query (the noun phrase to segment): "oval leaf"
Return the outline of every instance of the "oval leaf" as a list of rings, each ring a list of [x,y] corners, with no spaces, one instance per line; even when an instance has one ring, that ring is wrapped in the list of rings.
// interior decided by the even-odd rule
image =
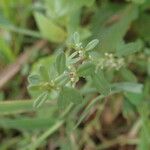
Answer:
[[[91,50],[95,48],[99,42],[99,40],[97,39],[92,40],[91,42],[89,42],[85,48],[86,52],[87,51]]]
[[[28,78],[28,82],[31,84],[39,84],[41,80],[40,81],[40,76],[37,74],[32,74],[34,75],[30,75]]]
[[[79,44],[80,40],[80,37],[78,32],[75,32],[73,38],[75,44]]]
[[[54,23],[51,19],[46,17],[40,13],[35,12],[37,13],[34,14],[36,22],[43,37],[53,42],[63,42],[66,38],[66,32],[60,27]]]
[[[97,91],[98,89],[100,93],[106,96],[111,92],[111,89],[110,85],[107,80],[106,80],[102,71],[98,71],[98,73],[94,73],[93,76],[92,80],[93,78],[93,83],[97,89]]]
[[[62,52],[60,53],[59,53],[56,59],[56,67],[58,74],[62,74],[65,70],[66,68],[66,57],[64,53]]]
[[[68,106],[69,106],[70,103],[72,103],[76,105],[81,103],[82,101],[82,97],[79,91],[73,88],[69,87],[64,87],[61,91],[58,98],[58,105],[60,109],[64,109]]]
[[[95,70],[95,65],[90,62],[87,62],[83,64],[78,68],[77,73],[79,76],[85,77],[91,75],[92,75]]]
[[[49,81],[49,75],[48,71],[45,66],[40,66],[39,70],[41,78],[45,81]]]

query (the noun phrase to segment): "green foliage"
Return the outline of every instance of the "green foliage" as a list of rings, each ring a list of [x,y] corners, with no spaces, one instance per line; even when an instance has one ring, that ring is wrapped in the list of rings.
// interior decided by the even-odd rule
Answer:
[[[113,88],[117,90],[129,92],[136,93],[142,93],[143,85],[138,83],[124,82],[120,82],[122,83],[114,83],[112,86]]]
[[[117,53],[116,51],[117,55],[122,56],[130,55],[141,50],[142,48],[142,41],[138,40],[135,42],[134,42],[126,44],[123,44],[119,46],[118,47],[116,50],[117,50]]]
[[[13,61],[15,58],[15,57],[12,51],[5,41],[1,38],[0,39],[0,59],[4,61],[5,63],[9,63]]]
[[[79,93],[76,89],[73,88],[65,87],[60,91],[58,99],[58,105],[61,110],[63,110],[72,103],[75,105],[82,103],[82,96],[80,95],[80,91]]]
[[[133,145],[139,150],[150,150],[150,117],[149,103],[150,95],[150,36],[149,31],[150,23],[149,14],[150,4],[149,0],[122,0],[118,1],[108,0],[45,0],[41,1],[21,0],[14,1],[10,0],[0,0],[0,84],[6,74],[1,73],[3,70],[10,75],[17,69],[20,64],[17,58],[21,56],[24,65],[18,68],[23,69],[0,91],[0,130],[2,131],[0,145],[0,149],[19,149],[23,150],[50,149],[78,150],[83,149],[124,149]],[[37,51],[40,40],[44,41],[45,45]],[[5,65],[16,61],[11,69],[11,64],[5,71]],[[30,51],[30,44],[33,52],[27,56],[25,50]],[[20,98],[29,100],[8,100]],[[26,80],[28,83],[28,92],[26,89]],[[24,62],[24,57],[30,58]]]
[[[91,76],[95,70],[95,65],[93,63],[89,62],[84,62],[86,63],[81,64],[78,69],[77,72],[78,75],[82,77],[84,77]]]
[[[66,57],[64,53],[61,53],[57,56],[56,61],[56,67],[58,74],[62,74],[66,69]]]
[[[99,40],[100,38],[101,45],[99,48],[99,50],[106,51],[115,51],[115,50],[122,40],[130,26],[131,22],[137,18],[138,14],[138,10],[136,6],[134,5],[130,5],[120,10],[113,16],[109,15],[109,18],[107,14],[106,16],[107,18],[103,20],[102,20],[101,24],[103,25],[99,28],[101,29],[96,28],[98,23],[97,19],[101,17],[104,18],[104,17],[98,15],[93,18],[96,19],[96,23],[95,25],[94,23],[93,29],[98,38]],[[109,9],[111,5],[109,6],[102,9],[105,9],[101,13],[102,10],[99,10],[101,11],[96,13],[103,15],[103,13],[110,10],[107,9]],[[109,25],[109,21],[111,22],[112,17],[116,18],[116,20],[119,20],[113,23],[113,21],[112,20],[112,25]],[[108,21],[108,22],[106,21],[107,19]],[[94,21],[95,23],[95,20]],[[98,31],[100,32],[97,32]]]
[[[36,12],[34,15],[38,26],[43,37],[53,42],[63,42],[65,40],[66,36],[66,32],[60,27],[54,23],[53,22],[53,21],[47,18],[43,15],[39,13]]]
[[[97,89],[100,93],[106,95],[106,96],[110,93],[111,89],[109,84],[107,80],[106,80],[102,71],[98,71],[98,72],[93,74],[92,79],[93,77],[93,83]]]
[[[95,45],[96,47],[99,42],[100,41],[96,39],[94,40],[93,40],[87,44],[87,46],[85,48],[86,52],[87,51],[91,50],[95,48]]]

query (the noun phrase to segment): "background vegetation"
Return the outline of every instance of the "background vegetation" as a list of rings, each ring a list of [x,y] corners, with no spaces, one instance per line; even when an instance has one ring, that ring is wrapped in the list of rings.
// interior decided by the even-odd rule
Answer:
[[[33,0],[0,0],[0,150],[55,150],[57,149],[66,150],[150,150],[150,0]],[[69,77],[64,74],[67,70]]]

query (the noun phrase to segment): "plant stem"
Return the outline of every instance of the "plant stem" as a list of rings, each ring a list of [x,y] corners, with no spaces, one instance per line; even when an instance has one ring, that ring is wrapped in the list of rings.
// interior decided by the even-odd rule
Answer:
[[[62,120],[62,118],[63,118],[69,113],[73,106],[72,102],[68,107],[62,114],[59,121],[58,121],[49,129],[40,136],[35,142],[36,143],[31,144],[27,149],[28,150],[29,149],[30,150],[30,149],[34,150],[35,149],[39,146],[40,146],[42,142],[56,131],[62,126],[65,121],[66,120]]]
[[[122,146],[125,145],[136,145],[138,143],[138,139],[133,139],[125,137],[120,137],[118,138],[117,138],[113,140],[107,141],[103,143],[97,147],[97,150],[103,150],[109,148],[118,144]]]
[[[56,122],[53,126],[42,134],[35,142],[36,143],[32,143],[26,150],[31,150],[32,149],[33,150],[37,148],[39,146],[40,146],[43,141],[55,132],[56,132],[58,128],[59,128],[63,125],[64,121],[65,120],[61,120],[57,122]]]

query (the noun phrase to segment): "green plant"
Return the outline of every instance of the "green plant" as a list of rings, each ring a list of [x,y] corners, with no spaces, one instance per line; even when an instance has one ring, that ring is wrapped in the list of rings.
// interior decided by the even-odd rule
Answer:
[[[140,50],[142,45],[141,40],[133,43],[125,44],[121,45],[114,54],[110,53],[105,53],[100,55],[93,49],[98,45],[99,41],[95,39],[91,41],[86,45],[84,47],[80,39],[80,35],[76,32],[70,39],[67,43],[66,47],[63,51],[59,51],[55,58],[53,57],[48,57],[50,63],[46,62],[46,63],[42,62],[37,65],[33,70],[31,74],[28,78],[29,84],[29,91],[33,97],[39,95],[34,101],[33,106],[38,108],[44,103],[48,100],[50,101],[57,100],[58,111],[62,112],[67,110],[68,114],[67,115],[65,111],[65,116],[76,114],[79,109],[85,105],[89,103],[91,96],[95,97],[92,101],[87,107],[72,128],[75,129],[83,120],[89,112],[93,105],[100,100],[113,94],[123,92],[125,96],[129,97],[129,100],[133,101],[134,96],[142,94],[143,89],[143,85],[139,83],[133,82],[113,82],[111,78],[106,74],[108,71],[113,72],[113,71],[118,72],[123,68],[125,68],[125,57]],[[78,88],[77,84],[83,79],[87,82],[83,84]],[[136,106],[137,102],[134,103]],[[128,73],[132,76],[130,72]]]
[[[150,36],[149,31],[150,21],[149,16],[150,4],[149,0],[65,0],[13,0],[0,0],[0,89],[1,87],[0,96],[0,150],[13,149],[25,150],[48,149],[56,150],[57,148],[63,150],[100,149],[104,150],[119,149],[126,149],[126,147],[133,150],[150,150],[149,134],[150,130],[149,108],[150,90]],[[29,84],[27,89],[27,81]]]

